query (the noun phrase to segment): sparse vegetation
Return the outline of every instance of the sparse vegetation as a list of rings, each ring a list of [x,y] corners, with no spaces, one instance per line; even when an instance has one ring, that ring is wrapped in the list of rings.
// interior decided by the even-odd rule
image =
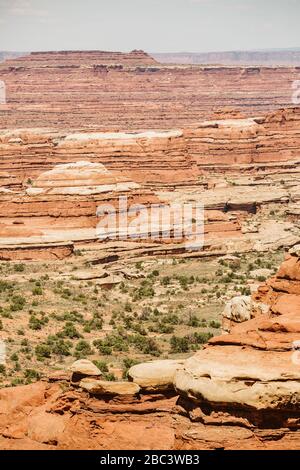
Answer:
[[[237,295],[250,295],[249,272],[260,268],[275,269],[281,261],[281,253],[255,255],[247,254],[239,257],[235,267],[233,261],[221,259],[202,260],[177,259],[147,260],[131,265],[137,275],[131,279],[124,278],[120,284],[110,290],[101,289],[94,280],[79,281],[71,274],[76,270],[87,269],[85,255],[83,251],[80,256],[67,261],[46,265],[42,262],[0,263],[0,330],[10,334],[7,340],[7,366],[1,369],[1,385],[14,385],[29,383],[56,367],[66,367],[77,358],[87,358],[96,362],[106,380],[113,380],[117,377],[126,377],[128,370],[133,364],[158,357],[187,357],[200,348],[214,335],[219,335],[221,326],[220,317],[226,301]]]

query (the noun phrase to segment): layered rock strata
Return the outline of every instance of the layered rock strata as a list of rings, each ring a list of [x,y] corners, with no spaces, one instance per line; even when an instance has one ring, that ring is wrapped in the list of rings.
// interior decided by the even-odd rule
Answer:
[[[152,190],[145,188],[125,177],[123,173],[109,171],[102,164],[85,161],[78,161],[74,163],[58,165],[42,174],[33,181],[28,182],[23,190],[4,192],[0,206],[2,213],[0,220],[0,259],[28,259],[40,258],[39,253],[43,246],[46,248],[42,257],[63,257],[63,253],[69,255],[68,249],[76,243],[108,243],[112,241],[134,242],[158,244],[171,243],[182,243],[186,238],[182,221],[174,211],[169,214],[170,206],[159,199]],[[15,248],[16,256],[11,255]]]
[[[204,231],[208,249],[222,253],[229,251],[265,250],[271,248],[288,247],[299,241],[299,232],[297,228],[299,191],[298,154],[299,140],[299,108],[277,111],[263,118],[222,120],[207,122],[188,130],[152,131],[141,133],[86,133],[64,134],[44,129],[4,131],[0,135],[0,175],[2,210],[2,245],[6,244],[6,238],[15,237],[14,244],[20,245],[35,232],[36,236],[30,242],[40,245],[45,241],[43,227],[54,236],[53,242],[70,242],[95,239],[88,234],[88,230],[95,227],[95,211],[98,203],[109,203],[111,196],[126,194],[130,203],[150,204],[159,202],[166,205],[191,203],[205,206],[205,222]],[[262,215],[267,211],[274,212],[274,206],[286,210],[286,216],[280,223],[276,218]],[[259,223],[251,221],[253,216],[262,213]],[[34,223],[27,224],[34,213]],[[91,168],[102,168],[99,174]],[[87,168],[81,167],[83,157]],[[119,176],[114,180],[109,172]]]
[[[43,173],[34,181],[30,183],[25,191],[13,193],[4,194],[0,203],[1,220],[0,229],[0,256],[6,246],[6,251],[2,259],[9,259],[9,253],[16,246],[26,247],[34,254],[43,244],[49,247],[44,251],[47,256],[47,250],[53,252],[60,246],[64,250],[68,249],[64,243],[79,241],[94,241],[98,239],[97,226],[101,220],[97,216],[98,207],[104,207],[119,212],[119,197],[125,197],[128,205],[133,203],[142,204],[146,207],[153,203],[159,203],[158,198],[148,190],[141,189],[139,185],[120,174],[120,175],[110,172],[101,164],[80,161],[73,164],[58,165],[53,170]],[[23,252],[17,250],[16,259]]]
[[[300,135],[299,129],[300,117],[300,108],[280,109],[261,118],[235,119],[221,119],[199,123],[190,128],[164,131],[130,132],[88,132],[74,133],[42,129],[26,129],[4,130],[0,132],[0,185],[9,189],[26,178],[33,178],[57,164],[71,163],[85,159],[94,163],[102,163],[110,170],[121,171],[138,183],[169,187],[199,185],[213,187],[219,177],[230,179],[226,183],[238,184],[238,177],[248,175],[254,179],[246,181],[242,185],[266,187],[272,183],[272,178],[285,179],[288,174],[291,181],[297,181],[298,171]]]
[[[134,181],[146,184],[191,184],[195,183],[197,175],[194,171],[194,167],[188,155],[183,132],[177,130],[173,131],[134,133],[125,132],[121,133],[60,133],[45,129],[17,129],[0,132],[0,184],[3,178],[2,186],[10,188],[15,181],[20,183],[24,179],[33,178],[59,164],[71,163],[83,160],[87,160],[93,163],[102,163],[110,170],[123,172]],[[11,182],[7,176],[10,175]]]
[[[60,52],[34,53],[24,57],[6,61],[0,65],[0,80],[5,81],[7,88],[7,106],[1,112],[1,128],[22,127],[50,127],[72,129],[118,130],[129,129],[133,130],[183,128],[188,127],[201,119],[213,117],[214,112],[226,107],[238,108],[245,116],[256,116],[283,106],[290,106],[292,102],[292,82],[299,79],[299,67],[264,67],[190,66],[186,65],[168,66],[159,64],[151,57],[140,50],[129,54],[107,53],[99,51],[75,52]]]
[[[18,257],[30,258],[30,244],[35,243],[35,253],[41,253],[41,247],[50,242],[56,244],[55,257],[64,242],[68,245],[95,240],[91,235],[96,225],[95,210],[98,203],[116,201],[116,196],[127,193],[130,203],[142,203],[148,207],[154,202],[164,205],[189,203],[205,205],[205,248],[208,252],[220,253],[288,247],[299,241],[299,132],[300,113],[298,107],[265,113],[282,103],[277,82],[290,84],[297,71],[293,68],[207,68],[163,67],[142,51],[134,51],[128,54],[98,52],[68,52],[34,53],[0,65],[0,78],[6,81],[8,96],[14,97],[0,112],[2,130],[0,134],[0,257],[7,260],[12,256],[6,245],[18,247]],[[78,177],[80,161],[102,166],[122,179],[107,185],[103,171],[100,182]],[[276,99],[268,95],[269,106],[264,106],[254,90],[265,89],[270,80],[277,92]],[[170,246],[162,251],[162,247],[155,245],[145,252],[177,254],[185,247]],[[230,108],[232,94],[237,88],[245,113]],[[73,170],[62,170],[69,175],[60,177],[62,165],[75,165]],[[210,114],[212,98],[218,104],[216,112]],[[278,220],[276,213],[284,210],[285,214]],[[252,105],[248,108],[247,101],[250,95]]]

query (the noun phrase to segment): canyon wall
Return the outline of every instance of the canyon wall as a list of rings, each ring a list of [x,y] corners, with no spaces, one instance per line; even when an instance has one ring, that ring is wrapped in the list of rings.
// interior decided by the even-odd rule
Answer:
[[[46,128],[5,130],[0,132],[1,241],[1,246],[12,245],[18,247],[26,242],[32,244],[72,242],[95,240],[96,208],[103,203],[116,203],[121,194],[129,195],[129,203],[141,203],[149,207],[153,203],[164,205],[189,202],[205,204],[205,234],[208,249],[216,252],[256,250],[280,246],[288,247],[297,242],[299,237],[297,221],[299,217],[299,174],[298,170],[300,135],[299,129],[300,113],[299,107],[279,110],[258,118],[229,118],[203,122],[186,129],[140,132],[60,132]],[[287,209],[289,213],[280,226],[271,205]],[[270,210],[266,214],[251,226],[251,217],[258,212]],[[8,256],[7,248],[3,253],[3,259]]]
[[[152,185],[191,185],[199,183],[199,176],[225,172],[253,174],[254,171],[264,173],[273,170],[280,171],[280,167],[295,170],[299,159],[300,131],[300,107],[279,110],[258,118],[239,119],[221,119],[194,124],[191,128],[173,130],[138,132],[89,132],[74,133],[44,129],[9,129],[0,131],[0,162],[1,184],[6,187],[13,186],[29,178],[34,177],[58,164],[75,162],[81,160],[88,160],[94,163],[103,163],[108,169],[124,172],[137,182]]]
[[[62,129],[106,131],[186,128],[201,120],[214,118],[216,112],[225,107],[237,109],[246,117],[258,116],[276,108],[290,106],[292,102],[292,83],[299,78],[299,67],[237,67],[215,66],[165,66],[156,62],[148,55],[138,50],[129,54],[94,52],[62,52],[34,53],[24,57],[6,61],[0,65],[0,79],[6,82],[8,105],[1,112],[0,128],[48,127]]]
[[[210,172],[219,169],[224,171],[229,170],[233,172],[238,168],[245,171],[256,168],[278,166],[289,161],[297,164],[299,158],[300,136],[300,108],[291,108],[279,110],[261,117],[244,119],[228,119],[217,121],[204,122],[193,128],[185,131],[188,155],[197,163],[199,168]]]

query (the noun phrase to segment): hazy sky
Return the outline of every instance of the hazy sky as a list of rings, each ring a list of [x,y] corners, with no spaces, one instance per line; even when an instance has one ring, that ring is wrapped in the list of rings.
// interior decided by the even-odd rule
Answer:
[[[143,49],[149,52],[186,51],[196,52],[226,50],[268,48],[300,47],[300,0],[0,0],[0,50],[13,50],[20,51],[74,49],[128,50]]]

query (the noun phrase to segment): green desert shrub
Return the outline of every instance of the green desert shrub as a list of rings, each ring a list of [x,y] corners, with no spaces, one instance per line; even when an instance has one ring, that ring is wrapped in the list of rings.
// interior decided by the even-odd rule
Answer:
[[[141,300],[145,298],[152,297],[155,295],[155,292],[150,282],[149,283],[149,279],[144,279],[146,280],[143,280],[140,286],[136,291],[133,298],[134,301]]]
[[[116,378],[114,374],[110,372],[103,374],[103,376],[104,380],[111,381],[116,381]]]
[[[126,338],[121,334],[117,332],[112,334],[105,336],[107,337],[102,340],[95,340],[93,344],[94,344],[101,354],[108,355],[109,355],[113,352],[111,351],[118,352],[122,352],[120,351],[127,352],[128,350],[128,346]]]
[[[0,293],[1,293],[15,289],[14,288],[14,287],[13,283],[6,281],[0,280]]]
[[[71,349],[72,345],[71,341],[65,340],[61,338],[56,335],[49,335],[46,342],[40,344],[36,346],[35,351],[36,356],[38,360],[42,360],[45,358],[50,358],[53,354],[61,356],[69,356],[71,353]]]
[[[172,279],[168,276],[164,276],[161,280],[161,285],[166,286],[170,284],[171,280]]]
[[[158,325],[158,332],[164,334],[170,334],[174,332],[174,327],[171,325],[167,324],[163,322],[160,322]]]
[[[64,313],[59,315],[60,314],[52,314],[53,318],[54,318],[59,321],[66,321],[83,324],[84,322],[84,318],[82,314],[75,310],[72,310],[74,311]]]
[[[24,383],[24,380],[22,378],[18,377],[14,378],[11,382],[11,386],[14,387],[21,385],[25,384]]]
[[[194,346],[196,346],[207,343],[212,336],[213,338],[213,334],[209,332],[195,332],[195,333],[183,337],[179,337],[173,336],[170,341],[171,351],[173,353],[183,353],[187,352],[191,349],[194,349]]]
[[[47,324],[49,321],[48,317],[47,317],[42,313],[41,312],[39,316],[36,315],[38,314],[31,314],[29,321],[29,328],[33,330],[41,330],[43,326]]]
[[[199,345],[200,344],[204,344],[208,342],[213,336],[214,335],[210,332],[196,332],[191,335],[187,336],[187,338],[189,342],[189,344]]]
[[[127,312],[132,312],[132,307],[130,303],[128,302],[127,301],[124,307],[124,310]]]
[[[39,380],[40,378],[40,373],[37,371],[33,369],[26,369],[24,373],[24,375],[25,379],[30,380]]]
[[[71,354],[70,347],[71,349],[71,343],[67,341],[60,339],[53,344],[52,349],[53,354],[55,354],[61,356],[70,356]]]
[[[200,322],[198,318],[194,315],[190,315],[189,319],[188,320],[187,325],[191,327],[198,327],[200,326]]]
[[[13,353],[10,357],[11,360],[15,362],[17,362],[19,359],[18,355],[16,354],[18,353]]]
[[[39,286],[37,286],[32,289],[32,294],[35,296],[41,296],[43,295],[43,291],[41,287]]]
[[[43,343],[39,344],[35,347],[35,353],[38,360],[42,360],[46,358],[50,358],[52,353],[50,345]]]
[[[77,344],[75,348],[74,355],[78,358],[85,358],[85,357],[90,355],[93,354],[93,351],[90,345],[87,341],[83,340],[80,340]]]
[[[173,353],[184,353],[189,351],[189,343],[187,337],[178,337],[174,335],[171,339],[170,341],[171,351]]]
[[[109,372],[108,366],[106,362],[101,360],[94,360],[93,362],[99,369],[102,373],[106,373]]]
[[[63,328],[58,334],[59,337],[64,338],[76,339],[82,338],[82,335],[78,331],[75,326],[72,322],[66,322]]]
[[[25,268],[25,265],[22,263],[17,263],[19,264],[15,264],[14,267],[14,271],[17,272],[24,272]]]
[[[128,337],[128,340],[131,345],[138,351],[144,354],[148,354],[154,356],[158,356],[160,352],[159,348],[157,344],[153,338],[149,338],[141,335],[139,334],[135,334],[137,335],[132,335]]]
[[[164,316],[162,320],[166,323],[173,325],[178,325],[179,323],[179,319],[178,315],[174,314],[169,314],[165,316]]]

